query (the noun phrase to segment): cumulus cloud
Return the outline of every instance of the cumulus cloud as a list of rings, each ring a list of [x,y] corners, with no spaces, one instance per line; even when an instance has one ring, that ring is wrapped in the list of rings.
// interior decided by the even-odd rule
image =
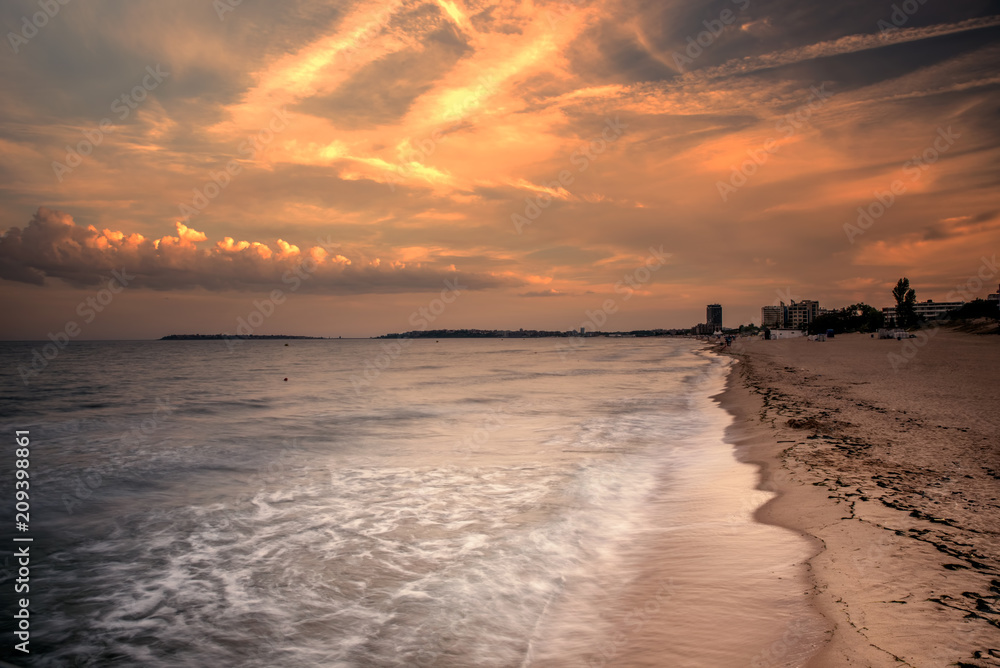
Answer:
[[[472,290],[518,285],[522,282],[508,274],[458,272],[451,268],[379,258],[350,258],[330,250],[337,246],[329,238],[305,250],[280,238],[274,241],[274,249],[267,243],[234,239],[228,236],[211,246],[203,247],[208,235],[176,221],[176,234],[149,239],[140,234],[77,225],[69,214],[40,206],[25,228],[12,227],[0,237],[0,279],[45,286],[48,278],[60,279],[76,287],[100,284],[115,269],[136,276],[131,286],[165,290],[200,288],[212,290],[262,290],[294,284],[306,292],[336,294],[398,293],[437,289],[449,278]]]

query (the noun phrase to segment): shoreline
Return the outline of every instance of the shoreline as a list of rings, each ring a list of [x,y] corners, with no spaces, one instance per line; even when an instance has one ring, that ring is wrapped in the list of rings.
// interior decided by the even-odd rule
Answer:
[[[999,347],[991,338],[943,331],[929,348],[896,373],[888,366],[885,355],[899,349],[899,342],[876,341],[864,335],[841,336],[832,341],[751,341],[735,349],[717,351],[734,357],[725,390],[714,399],[734,417],[725,435],[738,461],[758,466],[758,488],[777,494],[754,514],[756,521],[789,529],[807,538],[814,549],[801,571],[810,606],[821,616],[819,626],[790,628],[784,640],[812,653],[809,668],[851,665],[1000,667],[1000,483],[1000,448],[996,443]]]
[[[823,542],[808,531],[806,526],[791,513],[803,501],[816,505],[817,499],[798,499],[799,493],[808,498],[810,490],[790,482],[781,461],[782,444],[774,438],[774,431],[758,419],[764,403],[744,383],[744,360],[735,357],[722,392],[712,397],[732,418],[732,423],[724,431],[724,441],[732,446],[735,460],[757,467],[757,482],[756,489],[772,493],[772,497],[753,513],[754,521],[788,530],[802,537],[809,546],[809,552],[797,574],[814,615],[812,619],[788,625],[780,638],[784,646],[770,648],[772,657],[780,661],[779,655],[792,653],[810,658],[806,666],[821,666],[814,661],[828,641],[833,628],[815,599],[817,585],[812,573],[811,561],[824,550]],[[760,663],[756,668],[772,665],[772,661]]]
[[[755,668],[797,668],[809,657],[797,641],[804,633],[815,639],[824,631],[820,615],[812,615],[802,596],[806,581],[796,575],[811,550],[802,534],[754,520],[754,510],[772,496],[759,490],[756,466],[737,460],[723,434],[732,424],[731,414],[714,398],[725,392],[732,361],[701,347],[694,354],[709,360],[708,373],[693,389],[685,382],[677,390],[695,389],[696,402],[678,413],[685,425],[676,441],[664,440],[669,454],[655,447],[642,468],[656,467],[655,484],[640,506],[633,528],[613,542],[615,556],[582,578],[571,578],[545,623],[530,658],[531,666],[609,668],[613,666],[699,668],[703,666],[751,666]],[[686,421],[696,415],[698,427]],[[719,635],[723,620],[728,631]]]

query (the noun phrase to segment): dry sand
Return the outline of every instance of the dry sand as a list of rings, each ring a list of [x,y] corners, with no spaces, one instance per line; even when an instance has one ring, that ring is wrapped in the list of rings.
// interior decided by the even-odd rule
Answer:
[[[757,512],[758,520],[795,529],[815,538],[816,554],[808,562],[812,601],[828,622],[828,641],[813,657],[808,666],[1000,666],[1000,336],[967,334],[938,328],[931,336],[907,341],[878,340],[862,334],[844,335],[823,343],[802,339],[736,342],[730,350],[739,360],[719,401],[736,417],[727,435],[742,459],[762,466],[762,487],[780,494]],[[789,645],[800,640],[791,626],[785,639]]]

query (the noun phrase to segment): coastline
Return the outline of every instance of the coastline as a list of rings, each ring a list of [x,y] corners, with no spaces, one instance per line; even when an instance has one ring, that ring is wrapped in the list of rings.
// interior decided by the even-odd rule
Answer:
[[[822,640],[823,622],[802,597],[806,580],[798,574],[811,551],[803,534],[754,520],[754,510],[773,495],[757,488],[757,467],[737,460],[723,435],[733,422],[730,413],[715,399],[725,392],[732,360],[704,348],[695,354],[710,360],[706,375],[692,385],[686,382],[678,390],[695,390],[679,415],[685,425],[671,441],[669,428],[662,445],[649,452],[643,468],[657,467],[655,489],[644,497],[634,530],[610,544],[619,548],[608,563],[584,577],[569,577],[564,591],[537,632],[525,666],[607,668],[611,666],[699,668],[703,666],[750,666],[754,668],[795,668],[802,665]],[[804,651],[802,637],[815,640]]]
[[[724,391],[712,398],[732,416],[732,422],[725,430],[725,442],[733,447],[736,460],[757,467],[758,473],[757,489],[769,492],[774,495],[754,512],[753,517],[757,522],[786,529],[802,537],[809,546],[809,553],[796,574],[815,614],[808,620],[794,620],[787,624],[777,645],[768,648],[767,657],[752,668],[761,668],[781,663],[782,656],[789,654],[811,657],[808,666],[821,666],[815,662],[817,655],[828,642],[832,629],[827,616],[816,602],[816,583],[812,573],[811,562],[824,548],[822,541],[808,531],[809,524],[802,522],[794,510],[802,506],[820,508],[824,506],[813,489],[791,482],[782,461],[783,444],[778,443],[772,428],[760,420],[763,403],[758,395],[750,391],[744,380],[745,361],[737,358],[730,368]]]
[[[1000,666],[1000,451],[996,405],[1000,405],[1000,346],[994,338],[942,331],[904,365],[893,369],[886,356],[900,349],[900,342],[875,340],[865,335],[843,336],[829,342],[750,340],[724,352],[735,357],[724,392],[715,398],[734,418],[725,438],[734,448],[737,460],[759,466],[759,488],[777,494],[754,514],[757,521],[790,529],[808,538],[814,550],[801,572],[810,604],[823,617],[821,634],[799,625],[786,630],[785,643],[813,653],[809,668],[840,666]]]

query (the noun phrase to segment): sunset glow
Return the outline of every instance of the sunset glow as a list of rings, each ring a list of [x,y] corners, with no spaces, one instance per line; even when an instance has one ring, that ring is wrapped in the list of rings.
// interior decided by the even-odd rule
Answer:
[[[727,326],[760,321],[760,307],[789,294],[835,308],[859,301],[886,307],[897,278],[906,274],[922,299],[943,299],[1000,247],[997,104],[1000,19],[989,2],[923,5],[901,25],[892,25],[892,3],[806,4],[740,1],[683,3],[421,1],[269,4],[157,3],[150,1],[115,8],[105,3],[69,3],[30,39],[5,40],[0,167],[3,171],[0,294],[8,312],[3,337],[40,340],[73,317],[75,307],[118,270],[136,277],[80,338],[150,338],[175,332],[231,332],[256,298],[288,285],[285,272],[304,272],[299,287],[258,332],[348,337],[405,330],[407,316],[454,279],[469,289],[435,323],[442,327],[572,329],[657,247],[671,259],[623,304],[606,329],[688,327],[702,320],[706,303],[725,303]],[[2,9],[5,29],[15,35],[34,4],[15,1]],[[885,210],[852,232],[874,201]]]

